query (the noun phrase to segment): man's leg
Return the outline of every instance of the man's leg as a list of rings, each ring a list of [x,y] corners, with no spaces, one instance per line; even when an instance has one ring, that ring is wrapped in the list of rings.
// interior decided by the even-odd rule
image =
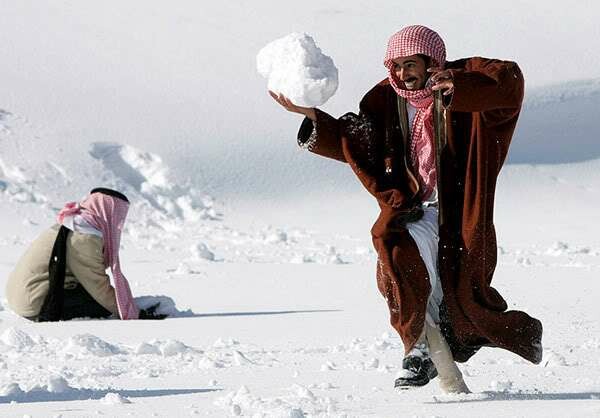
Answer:
[[[440,387],[444,393],[470,393],[470,392],[462,377],[462,375],[454,360],[450,349],[439,329],[436,325],[433,325],[426,321],[425,326],[425,332],[431,358],[436,367],[439,378]]]
[[[445,340],[441,334],[436,324],[439,320],[439,306],[443,297],[437,266],[438,246],[438,240],[437,209],[433,207],[425,208],[424,218],[414,223],[410,223],[407,227],[417,246],[422,259],[427,269],[430,281],[431,291],[427,308],[427,318],[424,325],[423,334],[415,346],[403,360],[403,368],[396,382],[397,388],[400,384],[406,387],[423,385],[436,376],[440,376],[440,386],[445,393],[469,393],[468,389],[462,378],[462,374],[455,363],[450,350]],[[426,358],[428,363],[412,358],[420,353],[421,358]],[[421,367],[420,373],[417,367],[407,368],[411,363]],[[423,371],[428,370],[429,374]]]
[[[413,347],[404,358],[402,362],[402,368],[399,372],[395,381],[395,389],[409,389],[426,385],[429,381],[437,376],[436,368],[430,356],[429,351],[426,334],[426,329],[424,328],[419,338]]]
[[[111,316],[111,312],[107,310],[94,299],[78,282],[75,287],[64,290],[64,299],[63,312],[61,320],[69,320],[75,318],[105,318]]]

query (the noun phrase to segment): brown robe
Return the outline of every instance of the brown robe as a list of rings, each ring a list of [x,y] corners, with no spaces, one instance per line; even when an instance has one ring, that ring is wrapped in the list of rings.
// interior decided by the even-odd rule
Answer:
[[[475,57],[446,63],[446,68],[452,71],[455,89],[444,105],[437,99],[434,108],[434,121],[445,145],[439,151],[439,203],[440,219],[438,265],[444,298],[440,311],[442,331],[450,346],[456,361],[465,362],[482,346],[500,347],[511,351],[536,364],[541,361],[542,349],[541,344],[542,324],[522,311],[507,311],[507,304],[500,294],[490,285],[497,260],[497,250],[493,216],[495,187],[498,174],[505,160],[521,107],[524,89],[523,77],[517,63]],[[406,215],[420,204],[419,191],[407,153],[409,137],[404,100],[397,95],[386,79],[369,91],[361,101],[359,115],[349,113],[337,119],[317,109],[317,123],[305,119],[298,135],[299,142],[314,153],[348,163],[364,186],[378,201],[381,212],[371,231],[374,245],[378,255],[377,274],[378,287],[388,304],[391,324],[400,334],[407,352],[412,348],[423,329],[430,286],[427,271],[414,241],[406,228]]]

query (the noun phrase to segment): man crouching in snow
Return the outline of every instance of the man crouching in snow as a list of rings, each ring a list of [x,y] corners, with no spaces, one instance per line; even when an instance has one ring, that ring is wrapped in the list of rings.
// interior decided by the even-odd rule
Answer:
[[[127,280],[121,271],[119,257],[120,238],[129,206],[128,198],[120,192],[104,188],[96,188],[80,203],[70,202],[58,214],[58,223],[41,234],[31,245],[18,262],[7,283],[6,294],[9,305],[14,312],[29,319],[40,322],[66,320],[79,317],[100,318],[117,315],[122,319],[162,319],[166,316],[155,314],[158,304],[141,311],[136,305]],[[105,271],[110,266],[115,286],[114,289]]]
[[[403,389],[424,385],[438,375],[443,392],[464,393],[469,391],[455,362],[465,362],[483,346],[504,348],[536,364],[542,360],[542,323],[521,311],[507,311],[507,303],[490,284],[496,264],[497,251],[493,217],[494,196],[496,180],[506,156],[521,108],[524,84],[520,68],[513,62],[477,57],[447,62],[444,42],[436,32],[423,26],[409,26],[390,37],[384,61],[389,76],[369,91],[361,101],[359,115],[349,113],[337,119],[318,109],[297,106],[284,96],[270,92],[274,99],[286,109],[306,116],[298,135],[299,144],[314,153],[348,163],[364,186],[378,201],[381,212],[371,231],[375,248],[378,254],[377,284],[388,304],[392,325],[404,340],[405,356],[395,387]]]

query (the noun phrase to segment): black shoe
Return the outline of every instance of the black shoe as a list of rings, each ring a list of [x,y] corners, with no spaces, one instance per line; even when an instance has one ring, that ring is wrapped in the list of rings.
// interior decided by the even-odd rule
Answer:
[[[402,375],[395,380],[395,389],[409,389],[413,387],[420,387],[426,385],[427,383],[438,375],[436,368],[427,352],[422,355],[409,355],[404,358],[402,364]]]

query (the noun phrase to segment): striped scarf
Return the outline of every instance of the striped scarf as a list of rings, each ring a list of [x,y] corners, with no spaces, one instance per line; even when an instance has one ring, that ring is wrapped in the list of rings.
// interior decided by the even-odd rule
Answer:
[[[431,195],[437,184],[434,145],[433,106],[433,92],[430,86],[414,91],[403,89],[401,81],[395,76],[393,59],[420,54],[431,57],[433,66],[442,67],[445,63],[446,55],[444,42],[436,32],[424,26],[415,25],[404,28],[390,38],[383,64],[388,68],[388,78],[391,85],[399,96],[404,98],[417,109],[411,129],[411,137],[409,155],[420,186],[422,199],[426,199]]]

